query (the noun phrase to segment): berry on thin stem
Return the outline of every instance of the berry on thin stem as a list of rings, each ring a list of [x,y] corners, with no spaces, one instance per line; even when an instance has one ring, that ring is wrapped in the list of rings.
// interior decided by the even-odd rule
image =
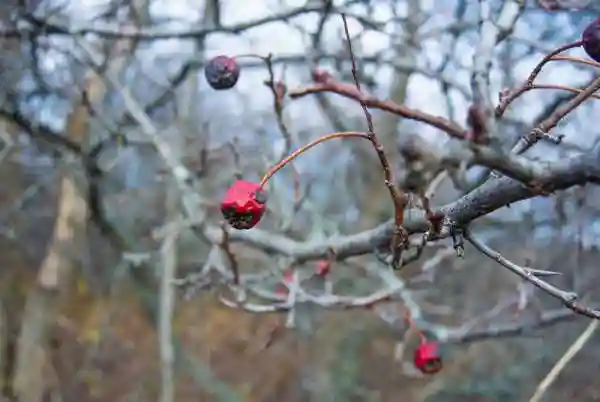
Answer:
[[[240,68],[236,61],[236,59],[228,56],[220,55],[209,60],[205,67],[205,76],[208,83],[214,90],[225,90],[230,89],[236,85],[240,75]]]
[[[261,219],[266,209],[266,202],[267,200],[266,193],[258,183],[242,180],[236,180],[233,184],[227,191],[221,203],[221,211],[225,219],[234,229],[245,230],[253,228]]]
[[[279,162],[266,172],[259,184],[244,180],[237,180],[227,191],[221,203],[221,210],[225,219],[234,229],[245,230],[253,228],[261,219],[266,209],[266,193],[264,188],[270,178],[287,164],[311,148],[326,141],[337,138],[347,138],[352,137],[369,139],[368,135],[363,132],[337,132],[320,137],[298,149]]]
[[[261,188],[265,186],[269,179],[280,170],[300,155],[319,144],[335,138],[349,138],[351,137],[369,139],[368,135],[363,132],[337,132],[322,136],[316,139],[296,150],[276,164],[266,172],[260,182]]]
[[[439,348],[439,344],[436,342],[431,342],[427,341],[420,344],[415,351],[413,358],[415,367],[425,374],[434,374],[438,372],[443,368],[443,364]]]
[[[408,310],[405,315],[409,325],[417,330],[420,338],[420,342],[413,355],[413,363],[415,367],[425,374],[434,374],[440,371],[443,367],[443,363],[438,342],[428,340],[422,331],[418,330],[412,319],[410,312]]]

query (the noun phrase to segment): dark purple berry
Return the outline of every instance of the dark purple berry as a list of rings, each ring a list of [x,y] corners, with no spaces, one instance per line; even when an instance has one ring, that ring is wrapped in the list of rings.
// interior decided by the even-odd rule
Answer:
[[[207,81],[212,88],[216,90],[225,90],[234,87],[238,80],[240,73],[240,69],[235,59],[227,56],[217,56],[208,61],[205,67],[205,76]]]
[[[600,62],[600,17],[586,27],[582,35],[582,46],[589,57],[598,62]]]

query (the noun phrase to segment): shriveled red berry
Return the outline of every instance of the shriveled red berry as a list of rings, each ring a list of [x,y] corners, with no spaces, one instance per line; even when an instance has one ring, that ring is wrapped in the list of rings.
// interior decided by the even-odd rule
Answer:
[[[587,26],[582,35],[582,46],[585,51],[589,57],[598,62],[600,62],[600,17]]]
[[[233,228],[243,230],[249,229],[255,226],[261,219],[266,209],[266,192],[262,189],[258,183],[244,180],[237,180],[227,191],[221,203],[221,211],[225,219]]]
[[[421,343],[414,352],[413,360],[415,367],[425,374],[433,374],[438,372],[442,369],[443,365],[438,342],[426,342]]]
[[[240,75],[240,69],[238,64],[234,58],[222,55],[213,58],[209,60],[205,67],[205,76],[207,81],[212,88],[216,90],[225,90],[234,87],[238,80]]]

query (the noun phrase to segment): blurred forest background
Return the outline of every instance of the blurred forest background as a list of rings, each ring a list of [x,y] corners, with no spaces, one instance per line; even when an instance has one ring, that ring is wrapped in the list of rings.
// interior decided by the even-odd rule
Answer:
[[[352,401],[528,401],[544,376],[590,323],[466,244],[464,258],[458,258],[449,239],[429,243],[418,258],[395,276],[374,254],[364,252],[333,264],[326,280],[312,275],[322,256],[307,247],[374,228],[392,218],[393,210],[376,154],[366,141],[334,140],[316,147],[278,174],[270,185],[269,211],[258,228],[224,239],[218,202],[238,173],[253,181],[288,151],[329,132],[367,129],[359,102],[326,92],[283,99],[283,110],[278,117],[268,80],[282,81],[290,93],[312,84],[316,67],[338,81],[353,84],[340,12],[346,13],[363,90],[375,97],[454,120],[463,127],[472,101],[471,76],[480,39],[479,8],[489,6],[493,21],[515,4],[520,8],[517,21],[501,21],[492,56],[490,92],[495,103],[500,90],[520,85],[535,65],[550,50],[575,40],[600,11],[598,2],[578,0],[507,1],[443,0],[93,0],[4,0],[0,6],[0,287],[0,380],[3,400],[28,402],[223,401],[347,402]],[[598,188],[578,186],[518,202],[477,219],[471,228],[480,238],[515,263],[563,273],[549,280],[592,304],[600,279],[597,272],[600,204]],[[447,135],[434,127],[373,109],[376,132],[389,155],[398,184],[429,182],[446,168],[436,154],[453,145]],[[597,377],[600,337],[594,335],[545,392],[543,401],[600,401]],[[575,95],[563,90],[533,90],[512,104],[498,123],[498,136],[506,149]],[[598,134],[598,105],[591,99],[562,121],[553,132],[566,136],[561,146],[542,141],[526,153],[527,158],[556,161],[590,149]],[[432,377],[416,374],[410,357],[419,337],[404,321],[406,303],[422,314],[418,320],[443,344],[445,369]],[[232,91],[215,91],[207,85],[202,68],[207,60],[217,55],[272,54],[268,64],[259,58],[240,57],[241,79]],[[582,88],[598,76],[598,70],[582,63],[550,62],[538,82]],[[290,311],[277,311],[283,274],[292,265],[307,289],[323,298],[294,304]],[[442,176],[432,201],[433,208],[464,198],[470,184],[450,174]],[[342,304],[351,305],[380,288],[382,281],[397,287],[399,295],[369,308],[336,308],[328,292],[349,297]],[[236,266],[247,292],[253,293],[252,304],[230,302],[242,292],[230,284]],[[195,177],[184,192],[170,174],[179,162]],[[309,257],[297,260],[281,251],[296,245]],[[165,163],[165,149],[155,149],[158,142],[174,157]],[[467,172],[468,180],[481,173],[474,167]],[[584,57],[582,49],[568,53]]]

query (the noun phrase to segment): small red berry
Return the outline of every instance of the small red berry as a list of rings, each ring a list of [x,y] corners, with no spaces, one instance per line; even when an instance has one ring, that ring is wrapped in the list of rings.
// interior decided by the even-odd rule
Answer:
[[[293,269],[289,269],[285,271],[283,275],[283,281],[289,284],[292,284],[294,281],[295,280],[294,275],[295,273]]]
[[[319,260],[316,264],[315,270],[315,274],[320,277],[323,278],[327,276],[329,274],[331,266],[331,261],[327,260]]]
[[[582,35],[582,46],[585,51],[589,57],[598,62],[600,62],[600,17],[587,26]]]
[[[420,344],[415,351],[413,359],[415,367],[425,374],[433,374],[439,372],[442,368],[443,365],[438,342],[429,342],[425,341]]]
[[[275,294],[280,297],[284,297],[288,295],[289,294],[289,290],[287,286],[286,286],[282,283],[278,283],[275,288]]]
[[[237,180],[227,191],[221,203],[221,211],[224,217],[233,228],[243,230],[252,228],[260,221],[266,209],[266,192],[262,189],[258,183],[242,180]]]
[[[209,60],[205,67],[205,76],[207,81],[212,88],[216,90],[225,90],[234,87],[238,80],[240,75],[240,69],[235,59],[227,56],[222,55],[213,58]]]

